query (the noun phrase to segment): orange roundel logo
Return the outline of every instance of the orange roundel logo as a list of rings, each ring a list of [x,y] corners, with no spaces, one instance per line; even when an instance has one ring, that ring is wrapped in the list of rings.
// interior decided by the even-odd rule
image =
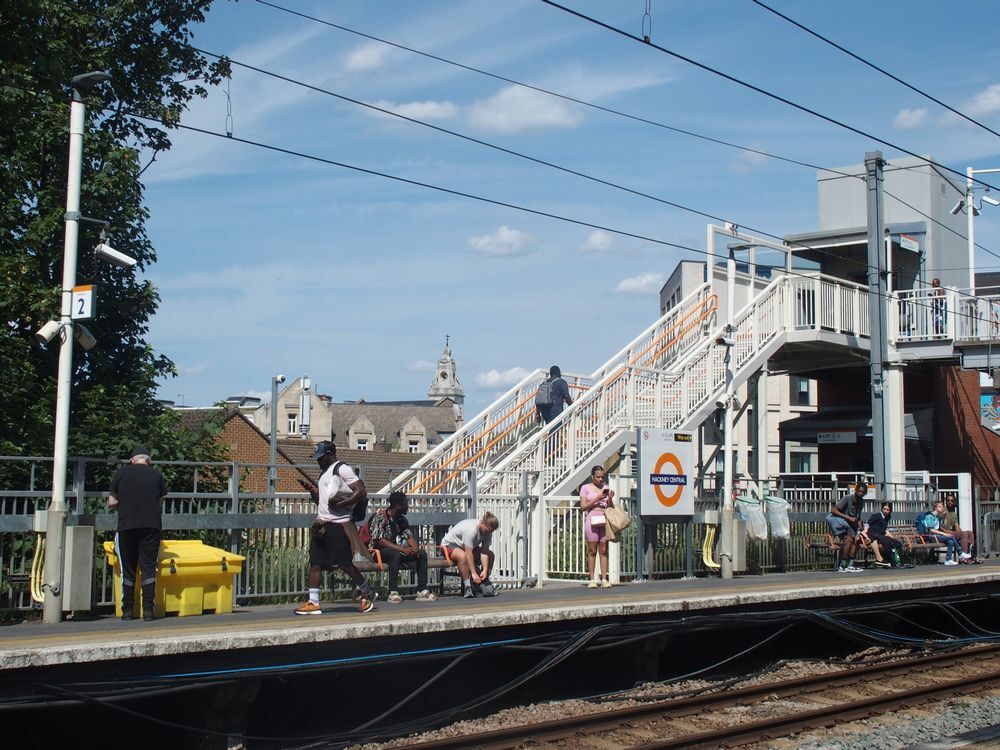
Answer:
[[[687,477],[684,473],[679,459],[675,454],[667,452],[661,455],[656,464],[650,478],[654,491],[661,504],[668,508],[674,506],[680,499],[687,482]],[[674,473],[664,473],[664,468],[669,466],[674,469]],[[672,491],[664,491],[665,487],[672,488]]]

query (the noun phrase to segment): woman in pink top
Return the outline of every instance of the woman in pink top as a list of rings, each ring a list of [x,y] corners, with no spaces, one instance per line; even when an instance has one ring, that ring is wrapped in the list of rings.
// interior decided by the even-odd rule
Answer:
[[[608,550],[607,527],[603,510],[613,504],[614,492],[605,486],[605,472],[602,466],[592,467],[590,481],[579,488],[580,507],[586,513],[584,525],[585,539],[588,545],[588,570],[590,581],[587,588],[611,587],[608,577]],[[600,585],[595,578],[595,561],[598,551],[600,552],[601,577]]]

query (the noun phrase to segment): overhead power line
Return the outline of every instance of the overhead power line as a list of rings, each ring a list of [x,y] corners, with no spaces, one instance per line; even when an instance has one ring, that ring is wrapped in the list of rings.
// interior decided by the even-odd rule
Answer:
[[[715,138],[593,103],[449,59],[344,26],[331,21],[296,11],[266,0],[255,0],[260,4],[323,25],[465,70],[607,113],[706,141],[800,166],[863,181],[863,176],[844,172]],[[226,57],[230,63],[368,108],[559,170],[717,221],[723,222],[727,220],[699,210],[657,197],[502,147],[358,100]],[[966,236],[885,190],[885,195],[896,200],[922,217],[964,240]],[[739,222],[733,222],[751,231],[785,242],[784,238]],[[977,247],[999,259],[1000,254],[977,243]],[[829,254],[827,251],[795,243],[799,247]],[[198,49],[203,54],[219,57],[216,53]],[[852,261],[864,267],[863,261]]]
[[[916,158],[923,159],[963,179],[967,178],[965,174],[928,159],[910,150],[824,114],[777,94],[669,49],[651,42],[624,30],[551,0],[541,0],[541,2],[607,30],[625,37],[717,76],[769,98],[834,125]],[[983,186],[996,190],[996,187],[973,177],[973,181]]]
[[[922,90],[835,42],[771,7],[760,0],[750,0],[755,4],[820,40],[885,76],[944,108],[956,115],[996,136],[1000,136],[999,132],[978,121]]]

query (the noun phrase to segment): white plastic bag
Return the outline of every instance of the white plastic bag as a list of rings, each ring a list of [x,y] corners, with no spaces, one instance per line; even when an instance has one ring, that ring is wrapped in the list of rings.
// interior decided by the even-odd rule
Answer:
[[[791,536],[790,530],[789,511],[790,503],[780,497],[765,495],[767,516],[770,527],[771,535],[771,539],[789,539]]]
[[[748,497],[739,497],[737,503],[739,515],[746,524],[748,538],[752,540],[768,540],[768,526],[766,517],[761,503]]]

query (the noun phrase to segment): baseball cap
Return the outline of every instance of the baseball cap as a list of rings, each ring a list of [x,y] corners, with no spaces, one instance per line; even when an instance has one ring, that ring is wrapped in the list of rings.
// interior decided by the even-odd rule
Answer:
[[[140,444],[135,446],[131,452],[130,457],[135,457],[141,455],[150,455],[150,450],[145,446]]]
[[[317,460],[325,455],[335,452],[335,445],[330,441],[322,441],[316,444],[314,452],[314,459]]]

